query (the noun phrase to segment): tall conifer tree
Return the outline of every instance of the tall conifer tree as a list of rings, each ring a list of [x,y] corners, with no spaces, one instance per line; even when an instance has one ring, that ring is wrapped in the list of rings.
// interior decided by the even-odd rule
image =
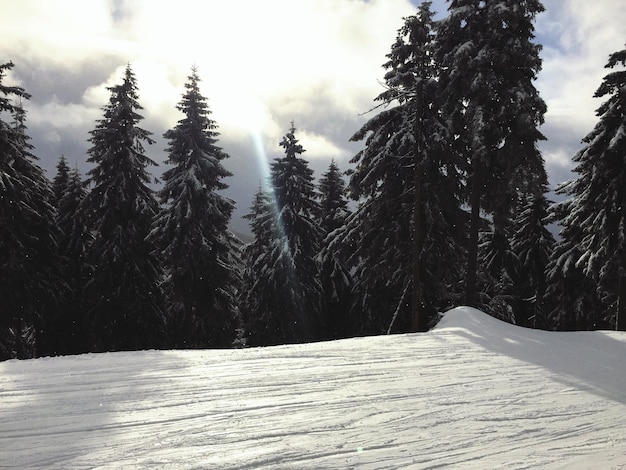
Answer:
[[[575,156],[577,179],[560,187],[557,192],[571,197],[561,221],[564,227],[560,244],[560,251],[569,246],[569,254],[574,256],[574,265],[581,268],[584,274],[596,283],[602,295],[606,315],[617,329],[626,330],[626,185],[626,101],[626,49],[610,55],[606,68],[621,67],[605,76],[594,97],[607,97],[606,101],[597,109],[598,122],[594,129],[583,139],[584,146]]]
[[[346,196],[346,185],[342,177],[340,169],[333,158],[326,172],[321,177],[318,184],[318,188],[320,199],[320,226],[325,233],[330,233],[345,224],[345,220],[349,214]]]
[[[68,290],[61,300],[56,330],[59,341],[59,352],[65,354],[77,354],[85,351],[87,347],[83,333],[84,309],[84,292],[87,276],[91,269],[87,262],[87,253],[92,237],[86,225],[85,214],[80,207],[87,194],[79,169],[75,168],[69,172],[67,182],[58,202],[57,223],[61,231],[59,239],[59,252],[64,259],[64,279],[68,286]]]
[[[89,348],[94,351],[132,350],[159,347],[164,344],[164,322],[160,285],[163,276],[154,245],[146,239],[158,210],[158,204],[148,184],[151,179],[146,167],[155,163],[145,154],[144,143],[153,143],[149,132],[138,126],[143,117],[138,113],[142,108],[138,102],[138,90],[135,76],[130,66],[126,67],[122,83],[109,88],[111,95],[108,103],[103,109],[103,118],[98,120],[90,138],[89,161],[96,166],[88,173],[92,187],[83,204],[83,210],[94,239],[89,248],[88,258],[93,268],[86,290],[87,299],[86,326],[90,343]]]
[[[58,204],[63,195],[64,190],[68,186],[70,175],[70,169],[68,165],[67,166],[67,161],[64,155],[61,155],[58,162],[56,166],[57,172],[52,182],[52,188],[54,195],[54,203],[57,208]]]
[[[334,242],[335,238],[341,236],[338,230],[345,225],[349,213],[346,195],[346,186],[338,166],[333,159],[327,172],[323,174],[319,181],[318,186],[320,197],[320,225],[325,236],[323,247],[319,256],[322,308],[323,335],[330,339],[336,339],[349,336],[354,327],[350,314],[352,298],[353,279],[346,265],[342,250],[334,249],[339,245]]]
[[[596,282],[586,275],[582,267],[576,264],[581,255],[581,245],[573,240],[580,240],[578,232],[581,228],[574,226],[565,226],[561,232],[561,238],[556,244],[546,268],[546,278],[547,284],[543,307],[545,318],[544,322],[548,329],[557,330],[586,330],[605,329],[609,327],[609,323],[606,318],[606,308],[602,303],[603,292],[598,287]],[[566,214],[570,212],[573,200],[569,199],[555,205],[551,208],[552,216],[557,220],[563,220]]]
[[[516,288],[519,299],[516,314],[516,324],[528,327],[538,327],[545,328],[549,327],[544,309],[544,299],[547,285],[546,274],[547,267],[555,245],[555,239],[546,224],[548,217],[548,201],[542,192],[534,197],[528,198],[520,206],[520,214],[515,223],[511,247],[517,258],[520,272]]]
[[[232,175],[222,166],[222,161],[229,156],[217,145],[217,124],[211,118],[206,98],[200,92],[198,74],[194,67],[185,86],[186,90],[177,109],[185,115],[174,128],[163,134],[169,142],[168,163],[175,165],[163,174],[164,186],[160,193],[161,201],[164,205],[151,236],[160,248],[168,273],[168,308],[170,316],[170,327],[178,347],[229,347],[232,343],[238,323],[238,312],[235,298],[239,280],[239,249],[228,227],[235,202],[219,194],[219,190],[227,188],[221,179]]]
[[[535,196],[547,182],[543,161],[536,144],[544,138],[538,129],[547,108],[532,83],[541,67],[540,46],[534,43],[534,17],[545,9],[539,0],[517,1],[450,0],[449,15],[439,24],[436,57],[442,68],[441,80],[444,108],[454,134],[460,136],[469,166],[467,201],[471,208],[471,219],[466,278],[466,302],[471,305],[478,305],[479,233],[482,224],[481,211],[489,214],[493,223],[491,233],[483,243],[483,265],[489,260],[489,266],[482,265],[483,271],[492,271],[492,278],[513,277],[514,266],[509,265],[515,258],[511,248],[511,224],[521,195]]]
[[[349,188],[352,198],[362,201],[355,213],[349,218],[344,233],[343,244],[347,247],[354,246],[350,260],[354,272],[356,297],[355,311],[362,314],[361,332],[377,334],[392,331],[425,330],[437,311],[448,305],[458,271],[456,265],[462,258],[460,191],[459,160],[437,103],[438,89],[438,70],[432,59],[434,40],[434,25],[429,2],[423,2],[415,16],[407,17],[387,57],[385,81],[388,89],[376,98],[388,107],[368,121],[350,140],[365,140],[365,148],[351,160],[358,165],[351,174]]]
[[[9,62],[0,66],[0,359],[15,357],[22,358],[55,353],[51,336],[49,312],[53,310],[63,286],[58,268],[60,261],[57,255],[57,241],[58,231],[54,220],[53,195],[50,183],[45,177],[43,170],[36,164],[37,157],[33,154],[25,123],[25,110],[14,100],[26,100],[30,97],[23,88],[3,85],[3,80],[13,64]],[[5,115],[12,116],[13,122],[6,122],[1,119]]]
[[[255,334],[254,329],[258,322],[258,317],[268,314],[271,310],[272,306],[271,302],[273,297],[264,288],[264,282],[269,276],[269,267],[265,265],[272,243],[278,235],[274,227],[275,221],[274,205],[269,191],[260,186],[255,194],[249,213],[244,216],[249,222],[253,238],[252,242],[246,245],[243,250],[243,257],[244,267],[239,302],[244,330],[245,342],[249,343],[250,336]]]
[[[262,233],[273,235],[267,246],[255,261],[257,275],[248,295],[257,297],[256,309],[246,313],[247,323],[246,327],[251,345],[263,345],[304,342],[320,339],[320,287],[316,259],[320,246],[322,232],[316,220],[319,209],[313,179],[313,172],[301,155],[304,151],[295,136],[295,129],[293,125],[280,144],[286,154],[272,162],[270,180],[273,191],[271,198],[272,208],[263,215]]]

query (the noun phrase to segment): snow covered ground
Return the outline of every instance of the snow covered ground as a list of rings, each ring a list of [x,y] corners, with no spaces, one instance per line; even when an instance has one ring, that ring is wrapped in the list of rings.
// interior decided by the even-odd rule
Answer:
[[[508,325],[470,308],[459,308],[448,312],[438,327],[429,333],[356,339],[324,343],[243,350],[199,351],[158,351],[98,354],[0,363],[0,468],[197,468],[220,469],[283,468],[295,469],[472,468],[575,468],[626,469],[626,334],[613,332],[554,333],[528,330]]]

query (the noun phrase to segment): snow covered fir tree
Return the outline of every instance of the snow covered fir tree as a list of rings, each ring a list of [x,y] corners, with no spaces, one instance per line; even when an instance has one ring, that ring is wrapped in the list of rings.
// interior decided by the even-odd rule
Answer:
[[[19,102],[29,99],[29,94],[20,86],[8,86],[3,83],[6,75],[14,65],[9,62],[0,65],[0,360],[14,357],[23,358],[56,353],[49,312],[54,311],[64,286],[59,269],[60,261],[57,252],[58,227],[56,226],[51,185],[38,164],[27,134],[25,110]]]
[[[459,262],[463,257],[463,243],[459,229],[462,224],[460,168],[462,164],[453,146],[438,103],[438,69],[432,61],[435,34],[430,5],[427,1],[420,8],[417,15],[406,18],[384,66],[387,71],[385,78],[387,90],[377,97],[386,108],[367,122],[351,139],[357,141],[366,139],[366,147],[351,160],[358,165],[351,172],[349,188],[352,198],[362,201],[343,229],[343,244],[349,252],[349,269],[354,272],[355,292],[354,312],[360,333],[378,334],[390,331],[426,330],[437,311],[451,304],[458,282]]]
[[[63,195],[64,190],[67,188],[70,177],[70,168],[64,155],[61,155],[57,163],[56,168],[57,172],[52,182],[52,188],[54,195],[54,203],[57,208],[60,201]]]
[[[581,322],[581,309],[575,305],[581,299],[562,299],[553,312],[553,320],[559,325],[571,322],[572,308],[577,319],[576,327],[593,328],[610,324],[621,330],[626,330],[626,189],[624,183],[626,179],[626,69],[626,48],[610,55],[606,68],[615,69],[605,76],[594,96],[607,99],[597,110],[598,122],[594,129],[583,139],[584,146],[574,157],[578,178],[561,186],[557,191],[570,197],[558,213],[563,228],[557,252],[560,256],[552,262],[550,275],[552,282],[558,284],[561,279],[575,276],[580,279],[576,286],[581,288],[595,286],[597,292],[581,291],[593,295],[597,293],[602,303],[604,318]],[[565,286],[560,285],[561,295],[564,295]],[[589,312],[598,312],[597,307]]]
[[[543,189],[533,196],[521,199],[519,206],[519,213],[513,225],[511,248],[516,258],[518,280],[516,290],[518,302],[515,309],[515,322],[521,326],[532,327],[549,328],[549,323],[546,318],[547,313],[545,307],[547,283],[547,277],[546,270],[555,245],[555,238],[548,228],[546,223],[549,219],[549,202],[545,195],[547,190]]]
[[[50,181],[40,166],[25,121],[30,96],[22,86],[10,86],[13,63],[0,64],[0,359],[154,348],[222,348],[322,341],[365,335],[426,331],[438,321],[441,312],[460,305],[471,305],[516,325],[553,330],[626,329],[626,173],[626,48],[612,54],[595,97],[604,101],[597,111],[597,123],[573,158],[575,179],[557,187],[554,204],[549,199],[550,184],[539,145],[547,107],[534,84],[542,67],[541,46],[535,40],[534,20],[545,9],[539,0],[448,0],[448,10],[437,20],[428,0],[402,20],[383,64],[384,79],[373,108],[344,138],[354,146],[345,169],[342,160],[307,161],[304,142],[311,136],[307,115],[297,132],[293,122],[280,142],[268,151],[266,179],[260,184],[246,216],[252,240],[246,244],[230,230],[236,213],[232,181],[240,175],[228,165],[248,154],[243,140],[235,142],[219,132],[195,66],[181,77],[181,91],[172,100],[172,120],[155,135],[145,129],[138,83],[131,65],[125,67],[119,84],[108,87],[101,116],[89,134],[87,155],[59,155],[54,176]],[[160,182],[148,169],[164,160]],[[83,181],[79,165],[88,164]],[[312,168],[323,168],[317,178]]]
[[[257,236],[267,236],[267,241],[256,239],[256,250],[249,251],[257,257],[249,260],[253,267],[249,272],[248,289],[246,293],[244,316],[248,345],[266,345],[312,341],[324,336],[321,330],[321,290],[316,259],[320,249],[322,232],[316,217],[320,212],[313,179],[313,172],[301,155],[304,151],[295,136],[295,129],[293,125],[280,143],[284,150],[284,157],[275,159],[271,165],[269,182],[271,190],[270,195],[257,194],[251,218]]]
[[[352,295],[353,279],[347,265],[343,250],[337,248],[336,240],[341,238],[341,229],[345,224],[350,212],[348,206],[346,186],[337,163],[332,159],[327,171],[319,179],[318,188],[320,204],[319,224],[324,237],[321,250],[318,258],[321,293],[322,320],[327,339],[338,339],[350,336],[354,328],[354,322],[350,315],[353,299]]]
[[[221,179],[232,175],[222,166],[222,161],[229,156],[217,145],[217,124],[211,118],[206,98],[200,92],[199,85],[200,79],[194,67],[185,86],[186,90],[178,107],[184,116],[173,129],[166,132],[164,136],[169,142],[167,163],[174,165],[163,174],[164,187],[159,193],[163,207],[155,223],[150,237],[159,248],[167,274],[166,284],[169,329],[174,345],[181,348],[220,347],[231,347],[239,322],[236,294],[239,286],[239,245],[227,227],[234,207],[234,202],[218,193],[228,187]]]
[[[452,0],[446,17],[438,28],[436,58],[442,68],[441,81],[444,112],[452,124],[452,132],[459,137],[467,165],[467,202],[471,211],[466,275],[465,302],[470,305],[481,306],[512,321],[517,321],[512,300],[516,295],[519,267],[518,260],[511,248],[513,221],[520,209],[519,204],[526,197],[538,197],[547,183],[543,160],[536,143],[544,138],[537,127],[542,124],[546,106],[533,84],[542,64],[539,55],[541,46],[533,42],[534,36],[533,19],[545,9],[539,0],[524,1],[508,0],[494,2],[474,0]],[[482,212],[490,217],[488,222],[481,218]],[[484,232],[480,241],[479,232]]]
[[[165,345],[165,320],[161,289],[163,269],[153,243],[147,239],[159,207],[152,190],[147,184],[153,180],[146,168],[155,163],[146,155],[144,145],[153,143],[149,132],[138,126],[143,117],[138,113],[142,108],[138,101],[138,89],[134,73],[129,64],[125,70],[122,83],[108,88],[110,95],[109,103],[103,108],[103,118],[97,121],[95,129],[91,131],[89,159],[95,166],[88,174],[91,187],[82,204],[88,228],[94,237],[87,249],[87,259],[92,268],[86,287],[84,329],[89,342],[88,349],[94,351],[108,351],[153,348]]]
[[[67,285],[67,289],[62,296],[55,321],[55,333],[58,339],[58,354],[75,354],[89,350],[89,344],[85,344],[83,332],[83,310],[84,306],[83,295],[91,268],[87,261],[87,251],[89,244],[92,240],[92,235],[87,227],[82,204],[87,194],[80,171],[76,168],[72,170],[66,167],[65,158],[61,157],[57,166],[58,171],[54,181],[53,189],[59,191],[60,197],[57,204],[56,222],[60,230],[58,245],[60,254],[64,261],[62,267],[64,280]]]

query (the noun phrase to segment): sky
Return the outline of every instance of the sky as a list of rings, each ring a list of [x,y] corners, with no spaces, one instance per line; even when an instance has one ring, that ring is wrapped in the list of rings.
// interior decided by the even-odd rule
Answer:
[[[152,132],[156,142],[146,153],[160,165],[149,169],[157,178],[167,169],[164,134],[182,117],[176,108],[193,65],[202,80],[200,85],[220,131],[219,145],[231,156],[224,164],[234,175],[224,180],[229,187],[224,194],[237,202],[232,228],[247,233],[247,223],[239,218],[248,211],[254,193],[267,176],[267,163],[283,154],[278,144],[292,123],[316,177],[325,172],[333,158],[343,171],[351,167],[349,161],[364,145],[348,140],[372,115],[373,100],[382,90],[383,64],[405,16],[414,14],[419,1],[399,0],[218,0],[169,2],[149,0],[22,0],[18,2],[0,0],[3,24],[0,45],[0,64],[11,60],[16,65],[5,83],[21,85],[33,96],[26,104],[28,130],[41,165],[52,179],[60,155],[84,173],[91,167],[86,163],[89,135],[109,98],[107,87],[121,82],[124,68],[130,63],[137,77],[140,103],[144,108],[141,126]],[[581,148],[581,140],[597,123],[595,112],[602,101],[592,97],[602,79],[609,54],[625,48],[626,1],[621,0],[543,0],[546,11],[536,18],[536,41],[543,45],[543,67],[535,84],[549,108],[542,131],[548,140],[540,144],[552,186],[571,178],[572,156]],[[432,8],[442,16],[448,8],[445,0],[435,0]]]

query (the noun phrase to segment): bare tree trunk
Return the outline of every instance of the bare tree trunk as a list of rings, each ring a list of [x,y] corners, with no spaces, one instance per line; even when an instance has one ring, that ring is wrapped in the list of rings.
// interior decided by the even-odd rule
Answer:
[[[15,357],[18,359],[27,359],[26,350],[23,334],[24,334],[23,320],[19,317],[14,317],[13,324],[15,339]]]
[[[475,167],[472,176],[472,183],[470,199],[471,208],[470,229],[468,252],[468,259],[466,276],[465,295],[465,303],[469,306],[477,307],[477,279],[478,257],[478,245],[480,218],[480,205],[482,182],[482,176],[480,170]]]
[[[416,94],[415,103],[414,142],[413,157],[414,179],[413,232],[412,263],[412,305],[411,330],[416,332],[427,331],[427,315],[424,307],[422,282],[421,275],[421,264],[420,260],[423,249],[424,237],[423,205],[422,198],[421,183],[422,153],[421,149],[423,108],[421,83]]]
[[[620,260],[618,287],[618,297],[616,317],[616,331],[626,331],[626,253],[621,249],[619,254]]]

